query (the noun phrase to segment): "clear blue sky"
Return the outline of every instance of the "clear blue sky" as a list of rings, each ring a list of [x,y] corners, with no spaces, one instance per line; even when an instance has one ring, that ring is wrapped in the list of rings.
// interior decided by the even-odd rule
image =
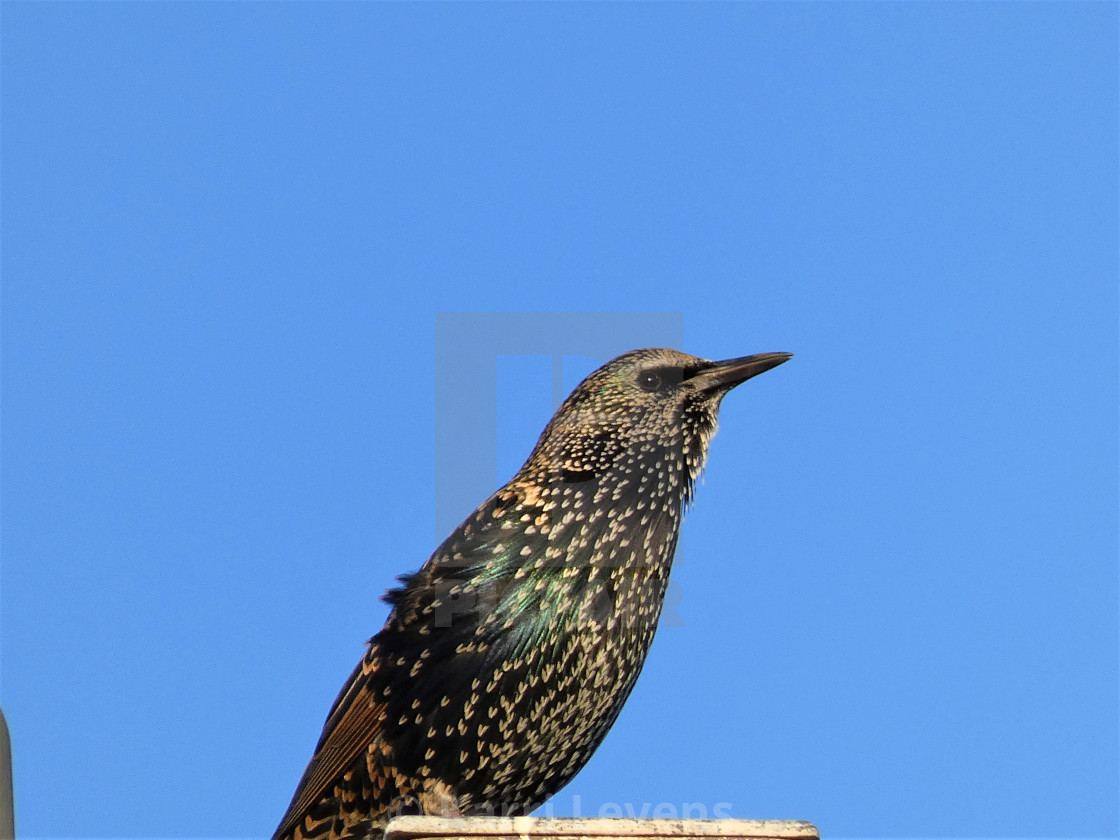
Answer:
[[[591,764],[555,801],[555,814],[700,803],[738,817],[813,819],[829,837],[1104,837],[1118,834],[1117,309],[1118,239],[1117,3],[698,3],[692,4],[4,3],[2,9],[3,441],[2,694],[14,741],[19,831],[26,837],[268,837],[286,805],[336,692],[387,612],[376,596],[435,547],[436,312],[679,312],[684,350],[711,358],[787,349],[797,358],[732,394],[678,552],[679,626],[663,627],[631,701]],[[516,467],[551,413],[552,361],[516,350],[497,361],[501,479]],[[594,364],[573,350],[561,372],[568,386]]]

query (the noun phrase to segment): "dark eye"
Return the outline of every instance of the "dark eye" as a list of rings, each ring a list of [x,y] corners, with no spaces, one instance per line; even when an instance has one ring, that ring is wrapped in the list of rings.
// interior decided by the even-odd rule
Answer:
[[[661,375],[655,371],[644,371],[638,375],[638,384],[643,390],[651,392],[659,390],[662,386],[663,381]]]

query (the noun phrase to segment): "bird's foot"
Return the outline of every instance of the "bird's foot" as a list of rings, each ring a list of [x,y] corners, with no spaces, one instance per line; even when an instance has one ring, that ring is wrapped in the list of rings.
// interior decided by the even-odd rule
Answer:
[[[424,814],[435,816],[454,817],[462,816],[458,799],[451,787],[442,781],[432,780],[420,794],[418,798]]]

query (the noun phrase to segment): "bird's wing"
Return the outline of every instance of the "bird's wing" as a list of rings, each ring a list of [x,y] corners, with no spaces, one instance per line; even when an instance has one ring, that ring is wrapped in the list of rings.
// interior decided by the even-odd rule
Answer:
[[[444,543],[417,574],[404,576],[402,587],[389,592],[385,598],[394,611],[350,677],[331,709],[318,745],[273,840],[287,837],[350,767],[379,739],[392,744],[399,756],[416,756],[427,729],[415,725],[413,711],[424,714],[441,706],[445,697],[458,696],[483,670],[512,657],[539,642],[550,624],[539,603],[552,591],[527,578],[517,586],[509,586],[526,560],[520,551],[543,557],[548,542],[543,533],[501,529],[502,518],[492,512],[521,499],[509,491],[499,491]],[[538,499],[519,505],[515,513],[530,522],[544,512]],[[436,607],[457,591],[465,609],[441,615]],[[561,566],[551,570],[551,574],[561,574]]]
[[[288,834],[329,787],[358,757],[364,755],[383,727],[387,704],[376,700],[371,683],[380,666],[380,656],[376,645],[371,641],[370,647],[338,696],[326,721],[318,746],[297,788],[290,805],[272,840],[276,840]]]

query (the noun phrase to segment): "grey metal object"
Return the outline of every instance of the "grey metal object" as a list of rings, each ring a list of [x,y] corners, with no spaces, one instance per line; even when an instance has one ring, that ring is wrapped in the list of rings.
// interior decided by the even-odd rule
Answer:
[[[0,840],[14,840],[15,833],[14,826],[14,807],[13,798],[11,753],[9,731],[1,708],[0,710]]]

